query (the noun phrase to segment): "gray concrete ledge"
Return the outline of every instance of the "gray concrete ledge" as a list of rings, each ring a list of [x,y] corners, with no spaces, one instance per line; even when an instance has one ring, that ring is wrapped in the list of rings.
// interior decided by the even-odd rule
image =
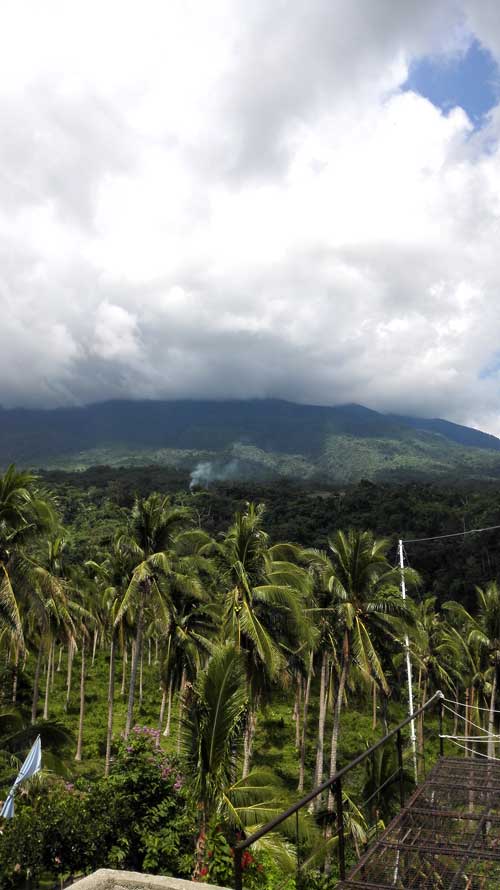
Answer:
[[[126,871],[107,869],[99,869],[90,875],[75,882],[72,886],[81,890],[201,890],[226,890],[215,885],[200,883],[174,877],[145,874]]]

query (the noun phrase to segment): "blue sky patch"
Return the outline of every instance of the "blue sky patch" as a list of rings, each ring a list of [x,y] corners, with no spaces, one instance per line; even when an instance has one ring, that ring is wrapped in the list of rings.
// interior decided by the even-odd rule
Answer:
[[[500,70],[493,57],[478,41],[474,40],[470,45],[466,53],[452,57],[434,56],[422,57],[411,65],[408,78],[402,89],[414,91],[424,96],[445,112],[458,105],[464,109],[476,127],[480,127],[486,115],[500,99]]]

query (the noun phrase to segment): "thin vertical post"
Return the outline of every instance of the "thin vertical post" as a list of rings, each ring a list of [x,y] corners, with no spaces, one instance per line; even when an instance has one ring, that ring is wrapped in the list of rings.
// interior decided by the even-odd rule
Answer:
[[[412,671],[409,649],[409,641],[408,634],[405,633],[404,641],[405,655],[407,674],[408,697],[409,717],[413,714]],[[414,768],[415,781],[418,785],[417,749],[416,742],[415,722],[413,718],[410,723],[410,729]],[[401,576],[401,593],[403,601],[406,599],[406,588],[404,574],[403,542],[400,538],[398,547]]]
[[[402,736],[401,731],[402,730],[398,729],[397,734],[397,756],[398,762],[399,784],[400,805],[402,809],[405,803],[404,798],[404,778],[403,761],[402,740]]]
[[[338,847],[339,872],[341,880],[344,880],[346,876],[345,867],[345,840],[344,829],[343,806],[341,780],[337,779],[335,783],[335,792],[338,828],[338,838],[339,842]]]
[[[444,757],[444,749],[443,726],[443,711],[444,709],[442,696],[439,701],[439,710],[438,714],[439,720],[439,745],[440,757]]]
[[[235,890],[242,890],[242,850],[238,845],[234,849],[234,882]]]

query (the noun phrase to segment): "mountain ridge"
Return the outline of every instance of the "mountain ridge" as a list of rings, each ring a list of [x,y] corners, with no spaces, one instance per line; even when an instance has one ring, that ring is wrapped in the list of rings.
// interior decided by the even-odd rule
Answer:
[[[500,439],[488,433],[438,418],[417,418],[406,415],[384,414],[358,404],[331,406],[299,404],[279,399],[223,400],[113,400],[81,406],[50,409],[0,408],[0,466],[13,462],[20,465],[40,467],[84,467],[96,463],[175,463],[188,468],[199,460],[212,461],[238,460],[242,475],[259,468],[277,475],[297,474],[297,460],[302,474],[324,476],[337,481],[364,477],[373,479],[413,475],[432,478],[460,471],[473,478],[500,478]]]

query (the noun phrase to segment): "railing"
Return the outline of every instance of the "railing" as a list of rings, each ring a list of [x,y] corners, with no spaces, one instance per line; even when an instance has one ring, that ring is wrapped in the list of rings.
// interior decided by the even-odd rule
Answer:
[[[299,833],[298,820],[298,812],[327,791],[332,792],[335,802],[335,811],[330,817],[336,822],[338,842],[338,864],[340,879],[344,881],[346,874],[346,844],[344,824],[343,780],[346,775],[370,757],[391,739],[395,739],[397,754],[397,774],[399,781],[399,803],[402,808],[405,802],[403,744],[402,730],[411,723],[415,724],[417,718],[439,702],[438,716],[439,724],[439,754],[443,757],[443,693],[439,690],[420,708],[410,715],[382,738],[324,782],[278,816],[274,818],[253,834],[238,842],[234,849],[234,882],[235,890],[243,890],[243,879],[242,858],[245,850],[294,815],[296,815],[296,826],[297,842]],[[298,861],[298,871],[301,866]]]

